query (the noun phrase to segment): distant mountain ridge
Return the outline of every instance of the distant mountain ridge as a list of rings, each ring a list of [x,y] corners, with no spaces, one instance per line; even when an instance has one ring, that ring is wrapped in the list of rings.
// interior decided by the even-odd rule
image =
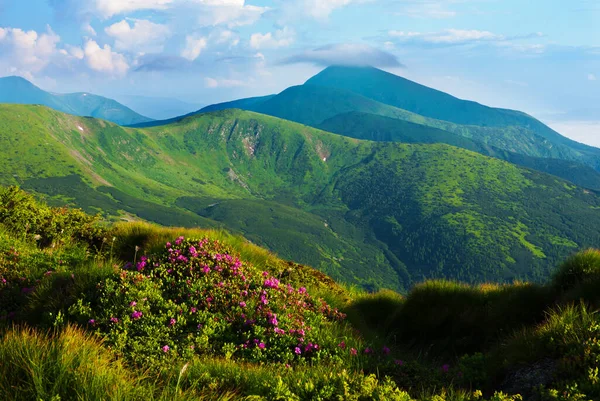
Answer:
[[[522,112],[485,106],[478,103],[459,99],[453,96],[372,67],[345,67],[333,66],[312,77],[303,85],[291,87],[276,95],[239,100],[212,105],[200,110],[199,113],[234,108],[253,111],[282,118],[339,134],[362,139],[420,143],[445,143],[461,147],[564,178],[579,185],[596,190],[600,188],[600,149],[578,143],[562,136],[536,119]],[[159,121],[148,125],[161,125]],[[427,132],[423,138],[418,137]]]
[[[79,116],[88,116],[107,120],[120,125],[130,125],[153,121],[149,118],[141,115],[131,109],[112,99],[88,93],[79,93],[61,94],[48,92],[41,89],[22,77],[13,76],[0,78],[0,103],[21,104],[37,104],[46,106],[62,112]]]

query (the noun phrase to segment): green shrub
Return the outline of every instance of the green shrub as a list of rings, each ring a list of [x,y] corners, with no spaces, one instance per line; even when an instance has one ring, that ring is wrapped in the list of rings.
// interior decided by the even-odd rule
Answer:
[[[592,249],[575,254],[565,261],[557,270],[553,278],[553,282],[554,286],[564,291],[573,288],[582,283],[594,281],[600,281],[600,250]]]
[[[72,241],[83,242],[98,248],[105,239],[105,230],[98,224],[99,216],[89,216],[80,209],[62,208],[52,208],[35,200],[33,196],[15,187],[0,188],[0,225],[4,226],[8,231],[23,239],[36,240],[41,247],[55,247],[63,243]]]
[[[69,308],[69,315],[90,328],[107,335],[107,342],[121,354],[143,366],[157,365],[177,357],[189,358],[193,355],[216,355],[264,362],[301,363],[325,360],[337,361],[351,357],[351,348],[359,348],[359,344],[348,332],[345,337],[338,338],[338,331],[331,327],[345,317],[321,300],[312,298],[304,287],[296,288],[282,282],[267,271],[262,272],[233,255],[232,249],[218,241],[179,238],[172,243],[168,242],[162,251],[150,256],[139,256],[135,264],[129,263],[123,271],[99,284],[96,291],[81,299]]]

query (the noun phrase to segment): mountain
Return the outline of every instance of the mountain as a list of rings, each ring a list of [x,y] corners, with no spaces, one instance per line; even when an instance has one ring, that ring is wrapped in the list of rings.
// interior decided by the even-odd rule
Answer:
[[[532,117],[522,112],[488,107],[477,103],[463,100],[374,68],[366,67],[329,67],[302,85],[289,88],[277,95],[263,98],[246,99],[209,106],[199,112],[236,108],[254,111],[286,119],[319,128],[324,121],[340,115],[338,120],[352,112],[368,113],[392,118],[446,131],[507,152],[530,157],[556,159],[583,164],[600,172],[600,149],[578,143],[562,136]],[[588,179],[583,178],[574,180],[580,184]],[[552,171],[561,171],[560,167],[551,167]]]
[[[317,126],[322,130],[362,140],[410,143],[444,143],[510,162],[518,165],[554,175],[570,181],[583,187],[600,191],[600,173],[587,165],[581,163],[552,158],[533,157],[497,148],[488,144],[433,127],[373,114],[357,112],[349,112],[351,113],[339,114],[327,120]]]
[[[446,93],[436,90],[384,71],[370,67],[352,67],[332,66],[311,78],[305,84],[343,89],[351,91],[377,101],[427,117],[463,125],[470,125],[496,127],[506,127],[517,126],[526,128],[538,134],[551,141],[570,146],[583,151],[590,151],[596,154],[600,154],[600,149],[593,148],[576,142],[562,136],[534,118],[522,112],[512,110],[489,107],[476,102],[459,99]]]
[[[119,100],[125,105],[138,112],[155,120],[164,120],[188,114],[197,110],[202,106],[172,98],[159,97],[137,96],[128,95],[118,97]],[[132,126],[136,124],[128,124]]]
[[[23,78],[14,76],[8,77],[0,78],[0,103],[25,104],[38,104],[46,106],[62,112],[80,116],[89,116],[108,120],[121,125],[129,125],[152,121],[152,120],[137,113],[114,100],[87,93],[56,94],[44,91]]]
[[[518,279],[544,280],[556,262],[580,248],[589,248],[600,241],[600,198],[597,193],[573,185],[561,179],[446,144],[412,144],[364,141],[333,134],[272,117],[234,109],[192,116],[172,124],[142,129],[124,128],[105,121],[62,114],[40,106],[0,105],[0,157],[7,161],[0,169],[0,184],[16,184],[43,195],[54,204],[72,203],[91,211],[129,220],[136,216],[169,225],[229,227],[286,258],[315,267],[341,280],[371,288],[385,287],[404,290],[423,278],[447,278],[475,282],[491,280],[508,281]]]

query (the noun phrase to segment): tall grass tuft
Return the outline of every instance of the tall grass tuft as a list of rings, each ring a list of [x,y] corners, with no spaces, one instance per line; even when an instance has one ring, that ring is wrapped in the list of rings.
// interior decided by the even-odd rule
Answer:
[[[7,400],[137,400],[152,399],[153,395],[145,386],[141,385],[141,376],[133,376],[117,361],[111,355],[98,340],[76,328],[69,326],[63,332],[45,335],[30,329],[13,329],[3,334],[0,343],[0,399]]]

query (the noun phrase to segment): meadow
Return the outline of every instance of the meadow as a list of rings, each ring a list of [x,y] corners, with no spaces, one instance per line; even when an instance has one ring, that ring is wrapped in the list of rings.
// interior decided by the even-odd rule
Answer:
[[[597,313],[600,300],[600,251],[590,250],[575,254],[559,266],[546,284],[525,283],[468,285],[453,281],[425,281],[403,295],[389,290],[372,292],[338,283],[314,269],[284,260],[239,236],[220,230],[169,228],[143,222],[110,223],[76,209],[51,207],[13,186],[0,191],[0,398],[8,400],[491,400],[592,400],[600,398],[598,367],[600,359],[600,318]]]

